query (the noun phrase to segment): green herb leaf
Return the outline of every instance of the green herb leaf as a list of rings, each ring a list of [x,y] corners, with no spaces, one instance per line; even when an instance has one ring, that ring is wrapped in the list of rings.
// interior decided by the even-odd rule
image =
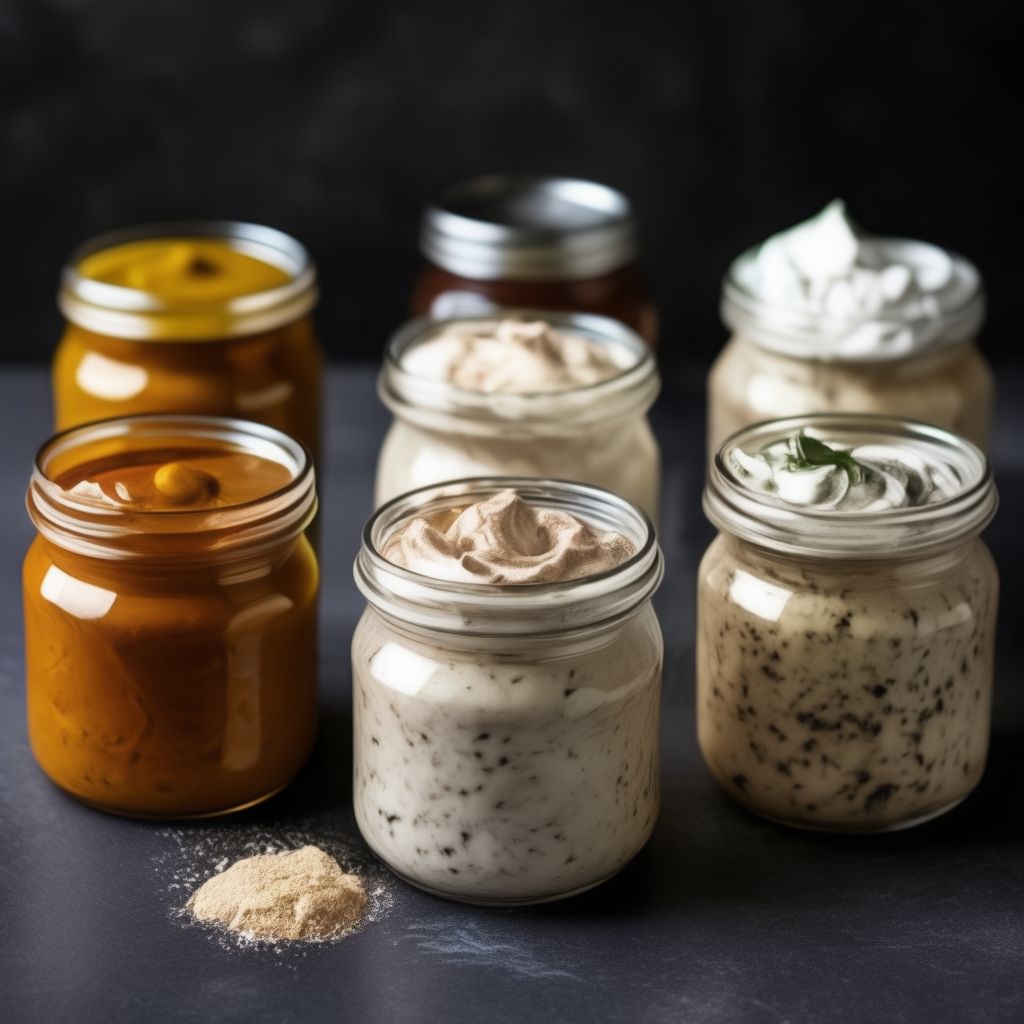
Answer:
[[[853,457],[849,449],[833,449],[823,442],[802,432],[793,439],[794,453],[787,458],[787,468],[792,471],[797,470],[805,470],[824,465],[833,465],[844,470],[848,475],[851,485],[860,484],[864,475],[864,469]]]

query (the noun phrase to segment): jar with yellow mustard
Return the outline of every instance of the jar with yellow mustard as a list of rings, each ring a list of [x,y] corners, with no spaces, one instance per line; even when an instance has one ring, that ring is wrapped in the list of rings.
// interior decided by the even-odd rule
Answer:
[[[204,221],[155,224],[116,231],[90,240],[76,251],[64,271],[58,302],[68,324],[53,361],[53,388],[57,431],[104,418],[157,411],[239,417],[271,425],[301,440],[317,456],[320,437],[321,355],[310,315],[317,300],[316,271],[304,247],[288,235],[267,227],[245,223]]]
[[[26,502],[38,534],[26,557],[23,572],[29,737],[36,759],[52,781],[77,798],[108,811],[144,817],[191,817],[225,813],[257,803],[283,788],[302,766],[312,748],[316,726],[316,632],[317,560],[304,532],[316,510],[314,469],[307,449],[280,431],[256,423],[212,417],[150,415],[109,420],[73,429],[50,439],[38,455]]]

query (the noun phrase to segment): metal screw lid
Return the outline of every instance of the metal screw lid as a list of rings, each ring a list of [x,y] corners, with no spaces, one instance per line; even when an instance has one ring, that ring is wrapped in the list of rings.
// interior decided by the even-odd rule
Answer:
[[[478,280],[579,280],[606,275],[635,260],[638,250],[635,222],[630,202],[622,193],[600,184],[579,179],[496,174],[474,178],[449,186],[424,212],[420,240],[421,251],[433,264],[461,277]]]

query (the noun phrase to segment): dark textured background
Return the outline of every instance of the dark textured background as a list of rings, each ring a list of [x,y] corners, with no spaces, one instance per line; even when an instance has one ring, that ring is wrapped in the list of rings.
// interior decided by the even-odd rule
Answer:
[[[1017,35],[1009,23],[1013,5],[984,2],[804,0],[619,0],[464,0],[0,0],[0,355],[9,359],[47,358],[61,329],[52,301],[59,269],[72,245],[103,229],[160,218],[227,217],[268,223],[294,233],[312,247],[326,290],[319,323],[333,358],[375,358],[387,333],[401,320],[417,263],[415,232],[420,205],[444,182],[493,168],[581,175],[615,184],[635,198],[642,214],[646,269],[665,317],[665,356],[706,361],[725,337],[716,314],[718,279],[732,254],[842,195],[868,230],[921,237],[961,251],[979,263],[989,284],[992,311],[983,346],[996,363],[1015,357],[1012,289],[1020,277]]]

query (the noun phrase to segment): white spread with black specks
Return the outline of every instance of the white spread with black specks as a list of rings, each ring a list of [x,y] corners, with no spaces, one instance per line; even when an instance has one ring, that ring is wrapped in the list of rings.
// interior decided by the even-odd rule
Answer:
[[[644,844],[653,827],[660,803],[658,734],[662,645],[658,623],[649,604],[615,630],[600,649],[576,656],[558,656],[557,648],[533,660],[487,652],[488,640],[474,653],[444,650],[401,637],[373,608],[364,613],[353,642],[355,737],[355,809],[361,831],[375,851],[409,881],[442,894],[483,902],[530,901],[562,895],[594,885],[622,868]]]
[[[834,562],[820,567],[762,557],[752,547],[721,534],[707,551],[699,573],[698,674],[698,722],[700,747],[713,774],[734,799],[763,815],[791,824],[836,830],[867,831],[897,827],[939,812],[961,800],[979,781],[987,755],[998,582],[993,560],[980,539],[928,562],[883,567]]]

